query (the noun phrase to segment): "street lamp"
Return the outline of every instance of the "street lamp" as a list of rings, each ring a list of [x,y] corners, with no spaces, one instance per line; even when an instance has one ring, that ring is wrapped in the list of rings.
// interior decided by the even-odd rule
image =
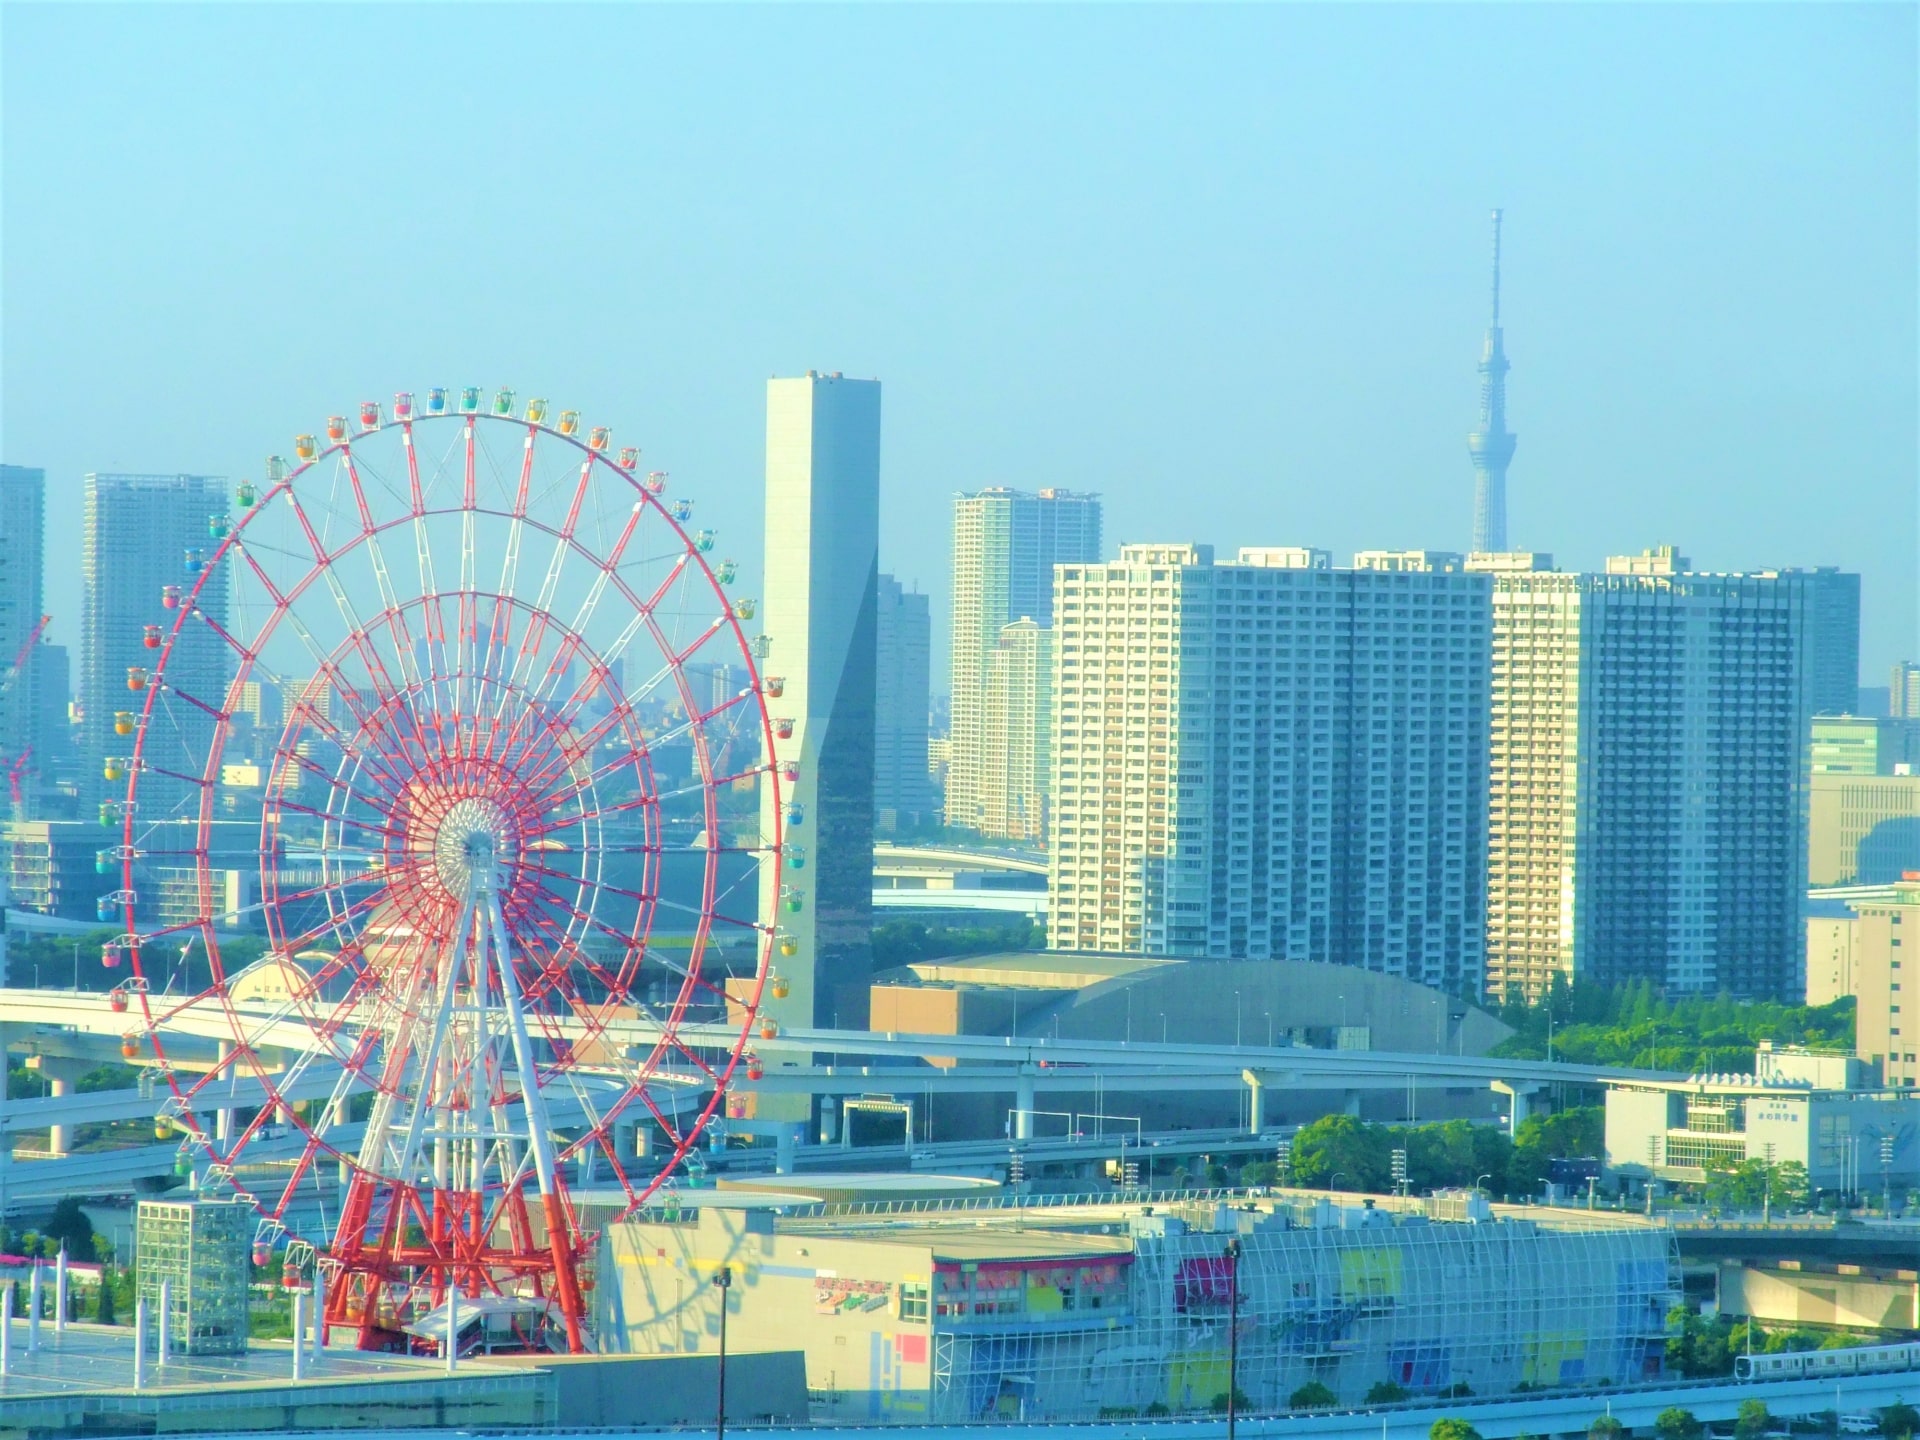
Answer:
[[[1226,1440],[1234,1440],[1237,1412],[1238,1299],[1238,1266],[1242,1251],[1241,1241],[1236,1235],[1227,1241],[1224,1252],[1228,1263],[1230,1317],[1229,1328],[1229,1383],[1226,1408]]]
[[[1474,1189],[1477,1193],[1481,1188],[1480,1182],[1491,1178],[1490,1172],[1485,1172],[1475,1177]]]
[[[724,1440],[726,1416],[726,1340],[728,1297],[731,1281],[730,1267],[722,1265],[713,1277],[712,1283],[720,1292],[719,1343],[718,1364],[716,1440]]]

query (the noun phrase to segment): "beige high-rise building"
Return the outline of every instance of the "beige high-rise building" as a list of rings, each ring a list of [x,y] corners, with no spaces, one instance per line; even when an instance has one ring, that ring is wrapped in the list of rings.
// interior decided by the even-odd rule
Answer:
[[[994,721],[983,734],[979,812],[981,833],[1017,841],[1045,843],[1049,810],[1051,745],[1053,631],[1025,616],[1003,628],[989,661],[983,709]]]
[[[1493,572],[1493,702],[1489,806],[1487,977],[1492,995],[1539,996],[1555,973],[1613,984],[1645,977],[1671,991],[1796,998],[1804,994],[1808,736],[1817,692],[1857,667],[1857,629],[1842,622],[1852,577],[1828,570],[1719,574],[1695,572],[1671,546],[1612,559],[1603,574],[1558,574],[1545,556],[1474,555],[1469,567]]]
[[[1819,773],[1811,776],[1807,883],[1816,886],[1890,883],[1906,870],[1920,868],[1920,776]]]
[[[1096,561],[1101,547],[1101,505],[1097,495],[1048,488],[1035,494],[997,487],[955,497],[953,540],[953,595],[949,745],[945,808],[946,822],[996,838],[1012,838],[991,818],[1024,813],[1016,796],[984,793],[984,768],[989,744],[997,744],[1010,719],[986,707],[989,672],[1004,627],[1025,618],[1045,628],[1053,623],[1054,566]]]
[[[1911,969],[1904,963],[1920,954],[1920,872],[1912,872],[1895,886],[1891,900],[1855,902],[1858,923],[1853,938],[1853,992],[1856,997],[1856,1055],[1880,1065],[1884,1084],[1912,1088],[1920,1077],[1920,1002],[1920,961]]]

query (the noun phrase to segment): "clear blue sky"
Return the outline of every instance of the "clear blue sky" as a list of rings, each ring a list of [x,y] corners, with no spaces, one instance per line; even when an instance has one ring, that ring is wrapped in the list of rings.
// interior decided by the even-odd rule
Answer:
[[[49,469],[54,556],[77,544],[80,476],[90,468],[243,473],[357,400],[440,383],[511,384],[610,424],[719,518],[725,548],[757,568],[764,377],[819,367],[884,379],[883,565],[945,601],[950,492],[994,483],[1098,489],[1108,498],[1108,539],[1465,548],[1489,207],[1506,207],[1512,540],[1575,565],[1666,540],[1713,568],[1838,562],[1865,572],[1867,680],[1916,653],[1916,10],[1905,5],[1126,8],[113,7],[4,5],[3,460]],[[78,642],[74,566],[49,576],[57,639]]]

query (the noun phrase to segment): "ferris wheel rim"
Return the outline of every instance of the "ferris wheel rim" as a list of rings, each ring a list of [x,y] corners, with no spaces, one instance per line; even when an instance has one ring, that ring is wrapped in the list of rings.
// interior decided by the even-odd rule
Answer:
[[[776,894],[783,851],[779,773],[774,761],[774,727],[763,697],[757,654],[702,547],[696,545],[678,517],[660,499],[660,490],[638,482],[631,467],[613,463],[602,446],[591,445],[551,425],[483,411],[416,416],[346,437],[323,448],[272,483],[223,536],[183,597],[156,660],[140,713],[121,824],[123,888],[131,897],[139,831],[137,808],[150,725],[163,693],[177,693],[192,701],[192,695],[168,687],[165,676],[177,642],[195,617],[205,618],[199,602],[217,567],[230,563],[235,552],[246,554],[246,527],[280,495],[297,500],[294,483],[331,459],[354,454],[354,447],[386,429],[400,428],[410,437],[414,426],[446,420],[472,430],[476,421],[487,421],[527,432],[529,447],[537,436],[568,446],[583,455],[582,489],[589,473],[616,477],[631,489],[636,514],[648,506],[678,542],[682,565],[691,562],[706,590],[720,600],[718,630],[731,630],[732,647],[745,666],[754,705],[760,710],[758,727],[764,761],[756,768],[774,788],[771,834],[763,834],[756,849],[773,869]],[[144,983],[136,993],[155,1055],[195,1137],[207,1144],[194,1102],[197,1084],[183,1093],[178,1069],[167,1062],[162,1038],[164,1014],[156,1015],[156,999],[140,974],[143,941],[173,935],[201,936],[209,953],[214,982],[209,989],[225,1010],[237,1041],[244,1035],[228,981],[245,971],[228,971],[219,964],[213,913],[144,934],[136,923],[135,900],[128,898],[123,906],[135,973]],[[508,520],[567,545],[590,566],[603,569],[632,604],[641,605],[639,597],[619,583],[616,566],[601,566],[600,558],[571,535],[523,511],[504,511],[473,503],[470,489],[464,505],[441,504],[400,514],[353,534],[330,552],[316,544],[313,562],[295,589],[276,596],[275,615],[281,614],[317,582],[323,573],[363,544],[376,543],[379,535],[415,522],[427,515],[470,514]],[[713,1088],[695,1123],[683,1126],[666,1125],[668,1135],[675,1135],[673,1159],[640,1194],[621,1177],[633,1205],[644,1203],[692,1148],[723,1102],[725,1087],[744,1056],[770,968],[775,923],[757,916],[750,922],[732,921],[756,932],[756,962],[747,1003],[748,1020],[718,1067],[707,1071]],[[665,1123],[647,1092],[658,1072],[657,1058],[675,1042],[673,1033],[686,1007],[686,990],[683,985],[665,1021],[644,1076],[626,1085],[612,1110],[567,1148],[570,1155],[604,1137],[619,1113],[639,1100]],[[231,741],[231,712],[226,712],[215,727],[217,742],[209,747],[209,770],[197,778],[164,771],[199,791],[199,809],[193,821],[200,842],[192,852],[197,870],[207,869],[211,851],[212,793],[216,783],[212,763]],[[289,1105],[286,1113],[312,1143],[302,1164],[312,1163],[316,1152],[352,1164],[355,1159],[329,1142]],[[232,1052],[253,1067],[267,1101],[260,1114],[271,1114],[281,1097],[256,1048],[240,1044]],[[710,826],[716,819],[712,805],[714,773],[702,747],[698,752],[699,775],[707,792],[706,810]],[[265,646],[265,637],[256,637],[252,650],[236,641],[226,641],[250,674]],[[420,604],[455,592],[444,587],[437,596],[414,594],[401,604]],[[244,1137],[231,1145],[227,1158],[238,1158],[247,1146]],[[684,686],[684,657],[671,662],[672,671]],[[495,596],[527,606],[533,603],[525,596]],[[377,624],[391,607],[382,606],[368,624]],[[711,913],[703,914],[702,927],[712,924]],[[643,761],[651,758],[642,747],[636,752]],[[711,896],[702,909],[712,912]],[[714,855],[728,847],[711,846]]]

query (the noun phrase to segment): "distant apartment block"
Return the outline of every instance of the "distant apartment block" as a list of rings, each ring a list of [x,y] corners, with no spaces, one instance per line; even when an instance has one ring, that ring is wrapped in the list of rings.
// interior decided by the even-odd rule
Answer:
[[[882,573],[878,578],[876,617],[874,807],[877,827],[886,833],[930,817],[934,809],[934,793],[927,762],[930,706],[930,616],[928,596],[904,590],[894,577]]]
[[[1614,983],[1645,977],[1673,992],[1795,997],[1803,993],[1808,731],[1817,675],[1857,672],[1857,632],[1834,618],[1847,587],[1830,571],[1696,574],[1670,546],[1610,560],[1602,575],[1556,573],[1547,556],[1479,555],[1470,563],[1492,575],[1494,620],[1487,955],[1490,994],[1538,996],[1556,973]],[[1841,658],[1822,655],[1822,645],[1839,645]]]
[[[1009,815],[1025,826],[1032,807],[1030,798],[989,789],[985,777],[988,747],[999,742],[1011,717],[988,708],[988,688],[995,655],[1006,627],[1024,619],[1044,628],[1053,625],[1054,566],[1095,562],[1101,551],[1101,506],[1098,496],[1057,489],[1029,493],[998,487],[956,497],[954,513],[950,739],[945,786],[946,822],[998,838],[1020,838],[1002,828]]]
[[[991,721],[983,737],[978,808],[981,832],[997,837],[1038,844],[1045,842],[1050,791],[1053,631],[1025,617],[1003,628],[989,660],[983,710]]]
[[[1920,718],[1920,661],[1903,661],[1894,663],[1890,673],[1888,714],[1895,717]]]
[[[1063,566],[1056,572],[1050,942],[1054,948],[1325,961],[1363,966],[1465,996],[1481,993],[1484,944],[1490,582],[1451,554],[1362,552],[1352,569],[1334,570],[1325,550],[1244,548],[1233,562],[1215,564],[1210,546],[1126,545],[1116,563]]]

